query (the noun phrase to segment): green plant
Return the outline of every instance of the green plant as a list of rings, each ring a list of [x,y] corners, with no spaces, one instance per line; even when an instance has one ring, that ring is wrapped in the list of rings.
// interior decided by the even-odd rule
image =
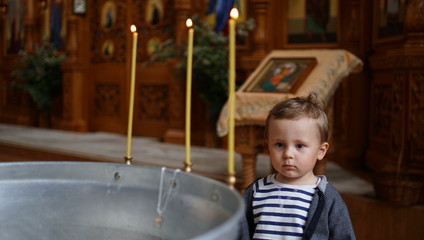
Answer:
[[[28,93],[31,98],[35,103],[38,109],[43,112],[50,114],[52,109],[52,104],[53,98],[58,96],[61,92],[62,80],[62,72],[59,64],[66,59],[66,56],[58,53],[55,47],[51,44],[46,42],[41,45],[36,45],[34,52],[30,53],[23,51],[19,52],[20,57],[18,60],[18,66],[16,70],[12,72],[12,77],[13,79],[11,83],[12,88],[23,91]]]
[[[193,87],[198,91],[202,100],[206,102],[210,119],[215,121],[218,117],[221,109],[228,97],[228,38],[221,33],[217,33],[207,24],[201,21],[197,16],[193,16],[192,19],[194,24],[193,62],[192,69]],[[186,72],[187,46],[177,46],[173,40],[168,40],[162,43],[153,54],[149,62],[156,61],[162,61],[172,57],[182,57],[179,67],[178,76],[185,77]],[[249,20],[248,24],[244,24],[240,25],[241,32],[239,31],[242,35],[254,28],[254,20]]]

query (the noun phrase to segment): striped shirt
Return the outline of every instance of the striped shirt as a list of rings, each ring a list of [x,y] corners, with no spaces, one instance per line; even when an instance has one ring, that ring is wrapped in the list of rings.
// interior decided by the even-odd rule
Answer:
[[[253,212],[255,228],[253,239],[302,239],[306,220],[310,205],[317,185],[291,185],[280,183],[275,178],[275,173],[256,182],[253,191]]]

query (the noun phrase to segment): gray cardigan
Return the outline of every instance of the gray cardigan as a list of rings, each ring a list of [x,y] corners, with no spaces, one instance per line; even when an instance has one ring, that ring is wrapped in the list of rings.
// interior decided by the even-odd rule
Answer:
[[[303,239],[319,240],[326,239],[333,239],[337,240],[342,239],[355,239],[355,236],[347,207],[337,190],[328,182],[326,176],[319,176],[321,180],[313,197],[308,214],[305,226]],[[242,219],[239,239],[251,239],[254,232],[254,227],[252,205],[254,183],[252,183],[246,190],[243,196],[246,203],[246,208],[245,217]],[[254,182],[261,180],[259,179]]]

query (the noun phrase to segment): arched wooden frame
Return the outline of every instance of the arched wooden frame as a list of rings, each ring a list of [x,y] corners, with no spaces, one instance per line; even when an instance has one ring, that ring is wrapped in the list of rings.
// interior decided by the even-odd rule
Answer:
[[[335,48],[340,46],[341,38],[341,23],[340,11],[341,4],[341,0],[317,0],[313,1],[299,0],[290,0],[284,1],[272,2],[272,6],[269,7],[274,14],[270,14],[272,19],[270,21],[273,25],[271,29],[276,32],[274,41],[276,48]],[[308,30],[313,23],[307,24],[310,22],[311,17],[307,17],[309,12],[307,3],[311,4],[313,2],[319,4],[321,7],[323,12],[327,14],[326,19],[322,21],[326,23],[321,32],[317,29],[313,31]],[[318,7],[312,7],[312,15],[317,8]],[[314,14],[319,16],[319,11]]]

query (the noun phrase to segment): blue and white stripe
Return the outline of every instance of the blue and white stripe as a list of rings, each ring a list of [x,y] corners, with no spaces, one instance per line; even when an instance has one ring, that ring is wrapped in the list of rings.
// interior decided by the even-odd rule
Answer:
[[[275,175],[269,175],[255,183],[253,198],[253,211],[255,227],[255,231],[253,239],[302,239],[305,224],[311,201],[315,191],[316,185],[302,185],[304,186],[282,184],[275,179]]]

